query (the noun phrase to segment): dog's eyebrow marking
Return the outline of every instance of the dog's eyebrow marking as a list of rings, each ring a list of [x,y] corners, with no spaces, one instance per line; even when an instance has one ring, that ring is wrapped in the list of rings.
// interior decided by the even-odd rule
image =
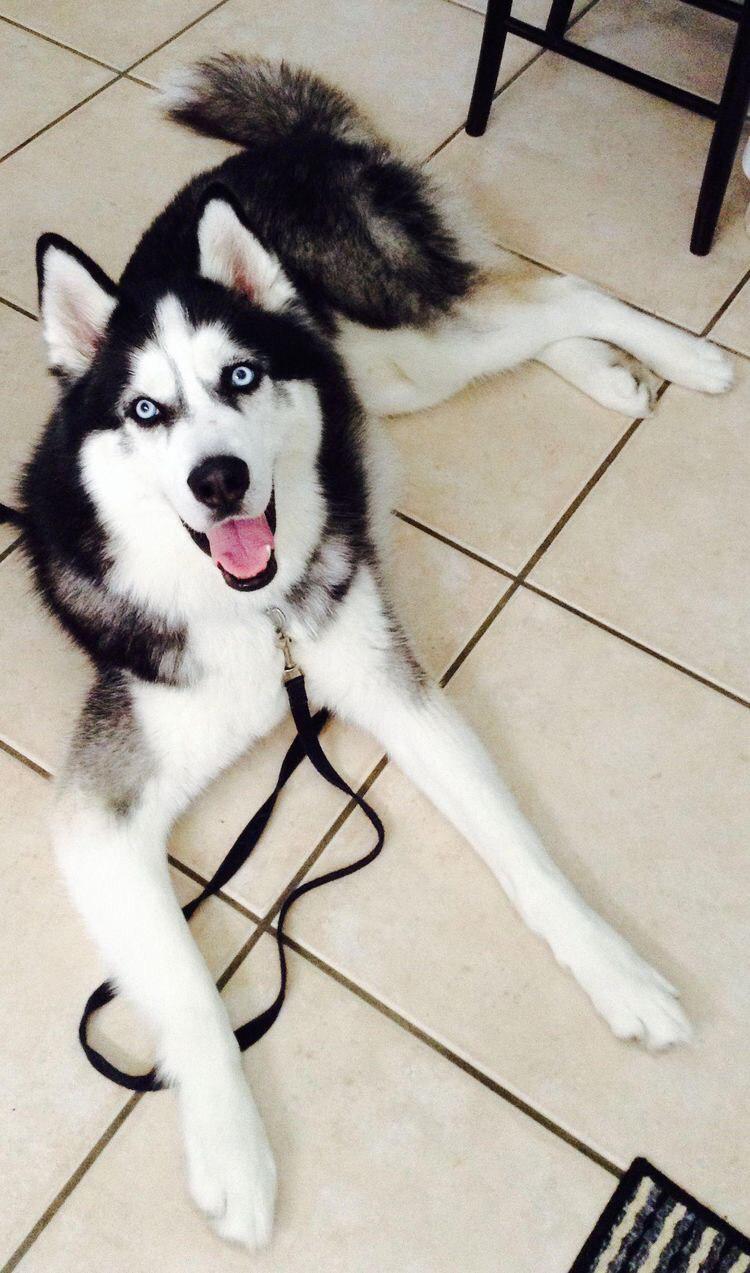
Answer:
[[[192,332],[192,352],[195,371],[204,384],[212,387],[218,384],[222,369],[230,364],[244,360],[254,362],[258,360],[235,342],[220,322],[204,323]]]
[[[163,403],[184,408],[217,387],[223,367],[249,356],[247,351],[237,344],[218,320],[193,326],[177,297],[169,293],[159,301],[155,312],[152,338],[133,356],[131,389]]]
[[[128,400],[139,395],[151,398],[162,404],[174,406],[179,398],[179,386],[173,365],[163,350],[153,340],[133,354],[131,361],[131,379],[126,396]]]

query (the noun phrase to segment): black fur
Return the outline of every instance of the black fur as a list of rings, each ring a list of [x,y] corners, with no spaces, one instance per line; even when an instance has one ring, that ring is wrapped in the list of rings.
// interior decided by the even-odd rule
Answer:
[[[344,96],[307,73],[229,54],[198,65],[191,98],[171,111],[172,117],[197,131],[250,147],[210,172],[198,176],[179,193],[143,237],[122,278],[123,289],[138,288],[163,270],[195,270],[197,263],[196,220],[211,183],[219,182],[234,194],[252,231],[279,259],[310,310],[330,326],[338,313],[375,329],[429,323],[447,312],[470,289],[475,269],[462,258],[456,242],[435,206],[426,174],[396,158],[384,142],[377,139]]]

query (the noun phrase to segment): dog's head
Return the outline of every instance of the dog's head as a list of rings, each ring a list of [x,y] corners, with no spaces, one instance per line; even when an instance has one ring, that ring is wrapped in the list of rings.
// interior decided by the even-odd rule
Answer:
[[[205,195],[197,217],[197,271],[189,267],[166,289],[155,286],[121,292],[86,255],[59,236],[43,235],[38,247],[40,307],[51,369],[61,378],[67,411],[80,414],[87,443],[108,434],[107,445],[90,445],[83,479],[103,518],[116,521],[117,506],[144,497],[167,505],[235,589],[252,590],[264,587],[276,574],[274,485],[282,476],[281,452],[306,456],[311,474],[321,427],[317,398],[305,381],[314,381],[314,357],[321,344],[280,265],[245,225],[229,193],[215,186]]]

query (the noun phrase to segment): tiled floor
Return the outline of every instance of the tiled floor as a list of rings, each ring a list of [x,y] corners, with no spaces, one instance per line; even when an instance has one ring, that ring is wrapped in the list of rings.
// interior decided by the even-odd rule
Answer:
[[[301,905],[294,920],[290,999],[280,1022],[246,1061],[282,1173],[277,1233],[269,1253],[254,1259],[220,1244],[191,1209],[183,1191],[170,1095],[132,1099],[90,1071],[75,1041],[76,1014],[100,970],[53,870],[44,829],[50,785],[86,683],[87,667],[33,600],[12,530],[0,529],[0,801],[2,1010],[0,1264],[48,1273],[269,1269],[361,1273],[564,1273],[624,1166],[640,1151],[743,1227],[749,1227],[750,1003],[746,933],[750,914],[748,648],[748,417],[750,413],[750,243],[742,227],[747,183],[733,179],[714,252],[702,261],[687,253],[690,219],[708,135],[707,123],[512,39],[489,131],[480,142],[459,133],[481,30],[481,0],[223,0],[126,1],[0,0],[0,77],[9,88],[0,113],[0,384],[0,498],[6,498],[49,405],[34,319],[33,239],[44,228],[69,234],[116,274],[144,223],[186,176],[225,153],[223,145],[190,137],[157,118],[149,85],[171,64],[229,45],[298,59],[338,80],[411,155],[464,180],[502,241],[554,269],[585,273],[627,299],[737,350],[738,385],[726,399],[706,399],[668,386],[653,417],[634,428],[535,367],[468,391],[450,404],[388,425],[405,470],[396,529],[396,588],[423,657],[492,746],[524,808],[583,892],[680,986],[697,1031],[694,1046],[659,1059],[615,1042],[524,927],[466,846],[388,764],[372,788],[390,835],[379,864]],[[301,769],[254,861],[194,924],[215,974],[238,962],[224,994],[236,1020],[268,1000],[276,973],[268,929],[285,886],[314,862],[341,863],[364,843],[352,818],[332,835],[343,802]],[[728,51],[728,23],[672,0],[601,0],[580,6],[575,38],[700,92],[716,94]],[[218,782],[174,832],[175,887],[187,899],[269,787],[291,731],[285,728]],[[350,780],[364,781],[381,759],[371,740],[333,725],[327,746]],[[119,1056],[146,1059],[149,1041],[119,1004],[100,1027]],[[523,0],[517,10],[540,20],[544,0]]]

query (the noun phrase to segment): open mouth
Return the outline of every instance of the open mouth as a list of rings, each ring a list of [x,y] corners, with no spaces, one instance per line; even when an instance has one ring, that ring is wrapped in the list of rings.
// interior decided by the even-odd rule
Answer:
[[[264,514],[254,518],[228,518],[220,522],[205,534],[186,527],[194,541],[214,562],[228,585],[236,590],[251,591],[265,587],[277,573],[274,535],[276,527],[275,501],[273,493]]]

